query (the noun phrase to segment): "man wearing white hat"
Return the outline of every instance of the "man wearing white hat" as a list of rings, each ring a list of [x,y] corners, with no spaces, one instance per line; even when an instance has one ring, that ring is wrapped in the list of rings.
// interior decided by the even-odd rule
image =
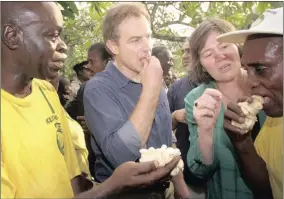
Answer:
[[[279,199],[283,197],[283,151],[283,144],[283,59],[283,8],[268,9],[259,19],[254,22],[249,30],[243,30],[232,32],[219,36],[218,42],[244,43],[241,63],[248,72],[248,76],[251,82],[252,94],[262,96],[264,100],[263,109],[268,116],[264,125],[257,137],[254,144],[249,134],[240,134],[241,130],[231,125],[231,120],[238,121],[239,118],[244,116],[240,108],[235,104],[229,104],[225,114],[224,127],[232,142],[240,158],[240,164],[245,178],[257,198],[272,198]]]

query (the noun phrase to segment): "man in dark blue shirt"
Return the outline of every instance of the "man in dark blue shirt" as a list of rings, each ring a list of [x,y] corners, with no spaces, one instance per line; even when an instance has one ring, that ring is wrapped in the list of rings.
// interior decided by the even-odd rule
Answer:
[[[119,4],[115,7],[108,10],[103,25],[103,35],[107,48],[111,51],[114,56],[114,62],[108,62],[106,69],[102,72],[95,75],[92,79],[87,82],[84,93],[84,106],[86,121],[92,134],[92,148],[95,153],[96,158],[95,167],[95,178],[101,183],[111,176],[113,170],[121,164],[127,161],[136,161],[141,157],[139,149],[153,147],[158,148],[164,145],[171,146],[172,137],[171,132],[172,126],[170,110],[165,89],[162,85],[163,79],[163,74],[161,66],[158,59],[151,57],[152,42],[151,41],[151,30],[149,20],[149,16],[143,4],[134,4],[136,5]]]

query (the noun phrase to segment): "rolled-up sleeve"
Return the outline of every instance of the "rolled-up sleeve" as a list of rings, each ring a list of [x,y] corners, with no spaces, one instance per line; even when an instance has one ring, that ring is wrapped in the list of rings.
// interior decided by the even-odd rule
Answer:
[[[216,145],[215,143],[216,133],[216,129],[214,129],[213,152],[213,160],[212,164],[208,165],[204,164],[202,159],[202,155],[200,151],[198,140],[198,134],[197,127],[198,127],[195,121],[193,114],[193,104],[196,98],[192,93],[190,93],[186,96],[185,101],[186,117],[188,122],[188,126],[190,133],[190,147],[187,156],[187,164],[190,171],[197,177],[201,179],[206,180],[210,178],[214,173],[216,170],[218,164],[218,160],[215,153],[215,149]]]
[[[127,161],[133,161],[137,160],[140,156],[141,141],[137,131],[131,121],[123,116],[123,112],[122,107],[114,93],[106,88],[93,88],[85,91],[83,101],[84,99],[84,106],[86,121],[89,128],[97,143],[106,157],[113,167],[116,167],[123,163]]]

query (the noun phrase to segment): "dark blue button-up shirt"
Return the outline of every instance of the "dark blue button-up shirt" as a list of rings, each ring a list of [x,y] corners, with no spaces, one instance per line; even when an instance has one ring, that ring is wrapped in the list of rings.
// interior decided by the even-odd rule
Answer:
[[[95,177],[98,181],[102,182],[112,175],[113,170],[121,164],[127,161],[135,161],[140,158],[141,141],[137,131],[129,118],[135,107],[138,101],[142,91],[142,84],[131,81],[120,72],[112,62],[109,62],[105,70],[95,75],[92,79],[87,82],[84,93],[84,106],[86,121],[89,128],[92,133],[92,148],[96,156],[95,171]],[[146,146],[147,148],[152,147],[160,147],[164,144],[171,147],[172,140],[172,136],[171,132],[172,126],[171,116],[165,88],[162,88],[160,93],[159,102],[149,137]]]

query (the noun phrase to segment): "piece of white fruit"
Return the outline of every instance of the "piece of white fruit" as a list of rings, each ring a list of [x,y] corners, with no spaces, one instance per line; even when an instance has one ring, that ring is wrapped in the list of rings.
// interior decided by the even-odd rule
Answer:
[[[180,150],[176,148],[168,147],[166,145],[162,145],[161,148],[156,148],[156,149],[152,147],[148,149],[141,149],[140,151],[141,155],[140,162],[154,161],[158,164],[156,164],[157,168],[159,168],[163,167],[171,161],[174,157],[178,156],[182,155],[181,154]],[[182,160],[180,159],[178,164],[171,172],[171,176],[176,176],[179,172],[184,170],[184,164]]]
[[[244,130],[244,133],[246,133],[250,131],[253,127],[256,121],[257,121],[257,117],[256,116],[263,107],[263,103],[264,101],[262,97],[261,96],[253,95],[252,98],[253,99],[252,103],[248,103],[247,101],[238,103],[238,104],[240,107],[245,116],[245,122],[242,124],[239,123],[235,121],[231,121],[231,124],[239,128]]]

